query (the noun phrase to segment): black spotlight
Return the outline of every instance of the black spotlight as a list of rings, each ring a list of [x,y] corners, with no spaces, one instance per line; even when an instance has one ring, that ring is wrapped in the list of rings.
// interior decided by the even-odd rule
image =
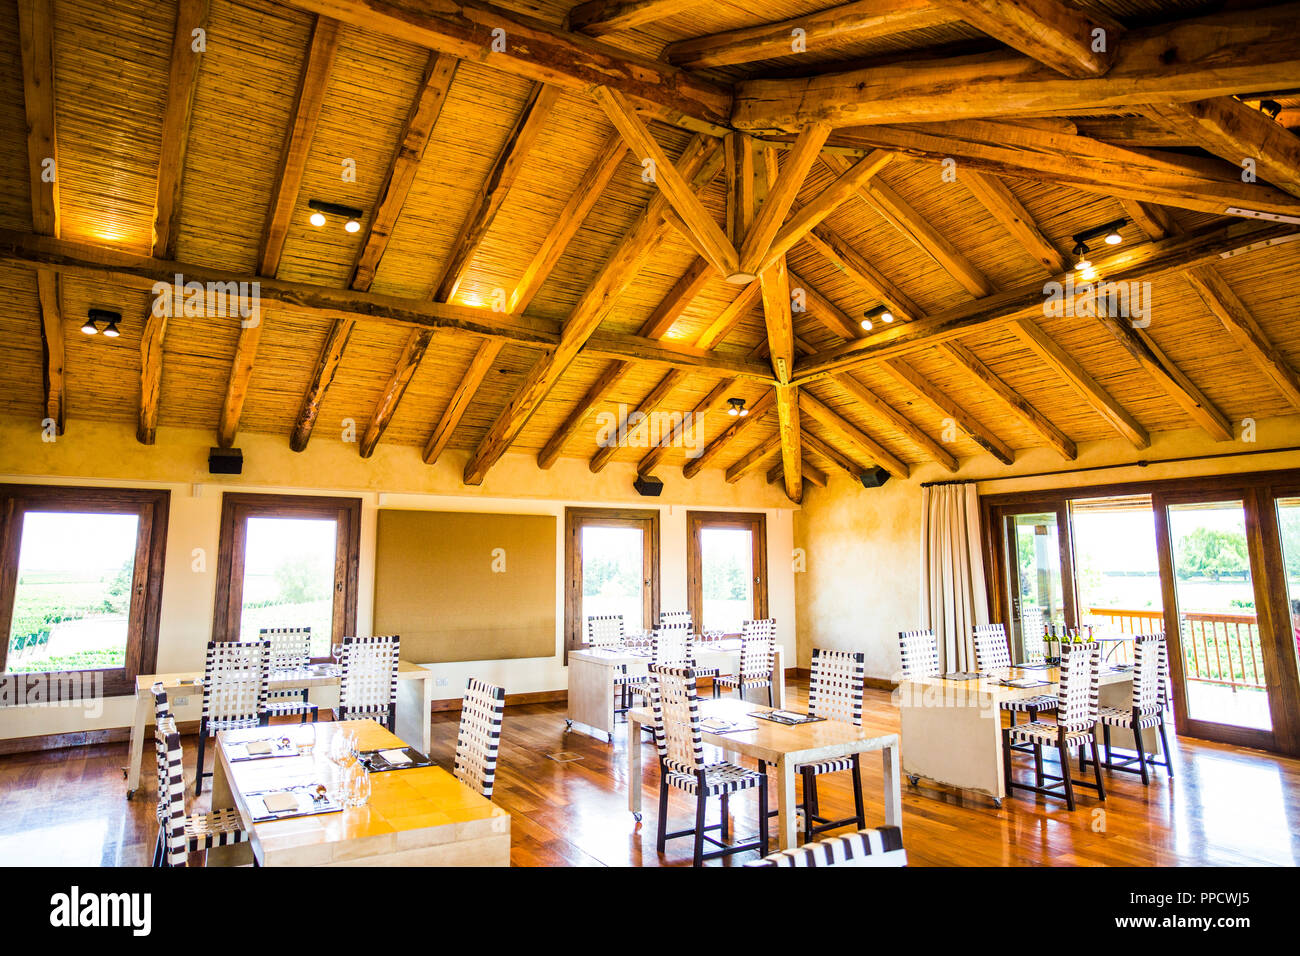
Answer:
[[[230,474],[237,475],[242,473],[242,451],[237,448],[226,449],[213,447],[210,451],[209,458],[209,474]]]
[[[881,467],[877,466],[861,473],[860,479],[864,488],[876,488],[881,486],[890,479],[890,473]]]
[[[634,487],[640,496],[655,497],[660,495],[663,489],[663,483],[661,479],[653,476],[638,476],[634,483]]]

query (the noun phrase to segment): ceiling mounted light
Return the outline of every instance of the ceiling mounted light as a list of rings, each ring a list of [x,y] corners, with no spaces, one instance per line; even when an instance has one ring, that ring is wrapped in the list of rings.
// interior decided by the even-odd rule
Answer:
[[[121,314],[113,311],[95,308],[90,308],[88,312],[88,318],[81,328],[82,332],[88,335],[93,335],[99,332],[97,323],[106,323],[103,333],[106,337],[113,338],[120,336],[117,326],[121,319]]]
[[[1075,244],[1073,253],[1076,258],[1074,269],[1081,271],[1086,271],[1092,267],[1092,262],[1086,257],[1089,251],[1088,242],[1100,238],[1108,245],[1119,245],[1123,240],[1123,236],[1120,230],[1130,222],[1127,218],[1120,218],[1075,234],[1072,238]]]
[[[316,199],[310,199],[307,206],[312,210],[309,220],[312,225],[318,227],[324,227],[331,216],[344,221],[344,230],[352,234],[360,231],[363,214],[362,210],[347,206]]]
[[[1089,250],[1087,245],[1082,242],[1077,242],[1073,250],[1073,254],[1075,257],[1074,269],[1082,272],[1091,268],[1091,263],[1087,256]]]
[[[861,324],[863,329],[868,331],[872,329],[874,320],[878,320],[887,324],[894,322],[894,316],[885,305],[881,305],[868,310],[865,314]]]
[[[733,397],[728,399],[728,415],[735,417],[744,417],[749,414],[749,410],[745,407],[746,403],[746,399]]]

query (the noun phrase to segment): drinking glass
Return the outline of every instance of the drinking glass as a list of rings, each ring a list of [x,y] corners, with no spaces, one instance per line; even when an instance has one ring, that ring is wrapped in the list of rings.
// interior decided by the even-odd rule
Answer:
[[[343,779],[343,798],[344,806],[349,809],[363,807],[368,803],[371,793],[370,775],[359,761],[354,760],[346,767]]]
[[[343,645],[341,642],[337,642],[332,645],[332,656],[334,660],[336,670],[341,670],[341,659],[343,652]]]

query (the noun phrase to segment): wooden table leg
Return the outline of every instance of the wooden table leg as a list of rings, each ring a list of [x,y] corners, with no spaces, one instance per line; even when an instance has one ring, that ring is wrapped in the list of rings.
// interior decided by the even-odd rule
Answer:
[[[638,720],[629,713],[628,718],[628,810],[641,820],[642,798],[641,739],[640,740],[641,726]]]
[[[797,828],[796,794],[794,764],[784,754],[777,765],[779,789],[778,794],[778,811],[779,824],[778,847],[783,850],[797,847]]]
[[[236,805],[229,781],[224,750],[220,745],[218,737],[214,737],[209,741],[213,770],[213,778],[211,803],[212,809],[234,808]],[[205,866],[241,866],[252,862],[253,858],[252,848],[248,842],[230,846],[213,848],[207,851]]]
[[[150,699],[137,691],[135,711],[130,733],[128,764],[125,770],[127,798],[132,799],[139,789],[145,727],[150,707]]]
[[[902,821],[900,763],[899,746],[897,742],[882,749],[883,780],[886,824],[901,827]]]

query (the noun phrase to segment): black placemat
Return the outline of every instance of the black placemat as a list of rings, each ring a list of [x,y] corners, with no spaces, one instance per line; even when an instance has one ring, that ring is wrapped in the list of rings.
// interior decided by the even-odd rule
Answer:
[[[411,758],[411,762],[402,764],[390,764],[381,755],[381,750],[358,752],[357,756],[363,767],[370,772],[382,772],[432,766],[434,762],[427,756],[411,747],[400,748],[406,755]],[[399,748],[381,748],[385,750],[391,750]]]
[[[245,798],[249,805],[250,811],[254,813],[254,822],[258,823],[339,812],[345,809],[337,800],[335,796],[327,792],[324,800],[315,801],[305,797],[300,801],[300,809],[277,812],[273,812],[266,808],[262,797],[275,793],[288,792],[305,795],[307,791],[315,789],[316,784],[307,784],[299,786],[276,788],[245,794]],[[263,814],[257,815],[258,804],[263,808]]]
[[[795,718],[783,716],[779,716],[774,712],[750,712],[748,716],[754,717],[789,726],[822,721],[826,718],[809,715],[799,715]]]

